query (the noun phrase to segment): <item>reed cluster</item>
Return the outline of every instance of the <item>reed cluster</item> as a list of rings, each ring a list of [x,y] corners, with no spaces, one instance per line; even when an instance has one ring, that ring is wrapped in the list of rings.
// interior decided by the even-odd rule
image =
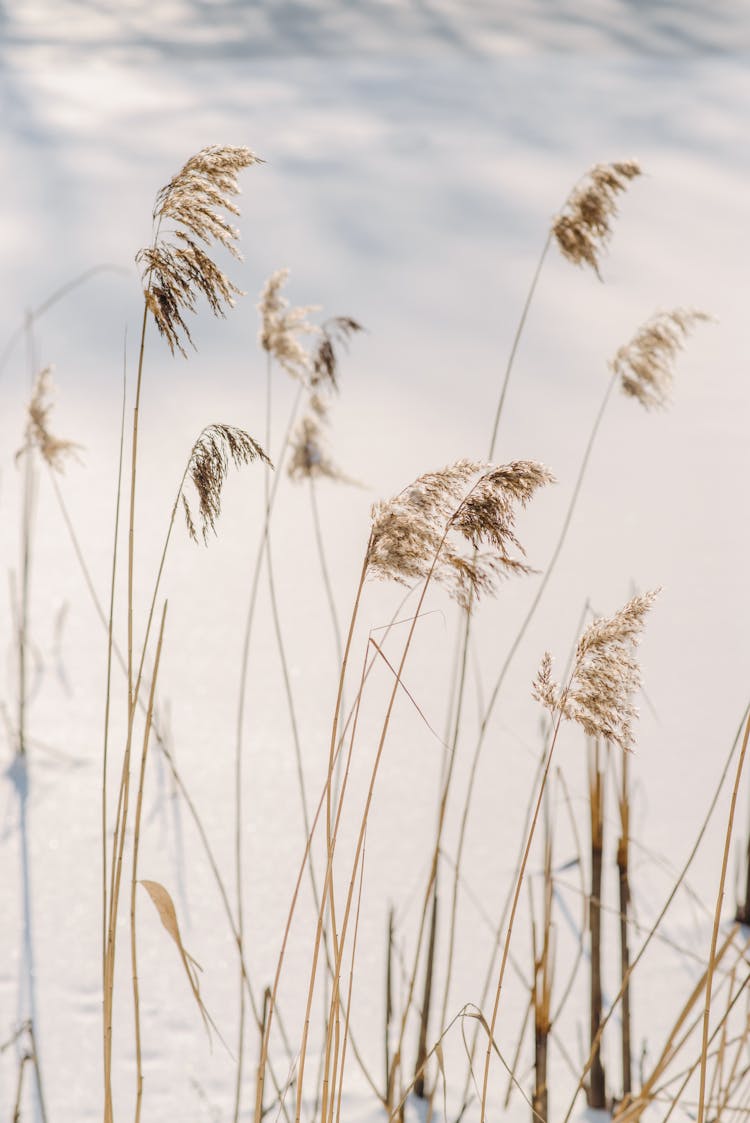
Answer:
[[[333,407],[362,324],[349,314],[317,319],[318,305],[293,305],[285,294],[289,269],[274,270],[259,295],[258,351],[266,372],[266,425],[259,439],[234,423],[207,423],[175,470],[176,487],[153,582],[143,580],[136,495],[145,490],[138,442],[142,387],[149,363],[148,334],[152,321],[171,353],[187,356],[200,300],[222,317],[242,293],[215,257],[226,252],[239,264],[239,173],[263,162],[246,147],[210,146],[190,158],[155,197],[152,243],[137,254],[143,285],[143,316],[132,399],[124,392],[109,602],[100,600],[58,480],[80,446],[53,434],[50,367],[35,371],[18,459],[23,470],[22,563],[15,607],[18,708],[9,724],[20,770],[28,753],[31,566],[37,469],[45,468],[106,638],[106,687],[101,757],[102,1117],[149,1116],[139,949],[144,933],[137,905],[144,889],[170,941],[207,1037],[225,1042],[201,992],[199,967],[185,945],[178,905],[166,885],[143,875],[144,800],[153,752],[159,752],[200,839],[233,949],[239,1010],[233,1056],[233,1121],[272,1115],[289,1123],[339,1123],[350,1114],[347,1097],[355,1066],[389,1123],[404,1121],[415,1100],[447,1121],[497,1118],[505,1081],[504,1109],[521,1096],[534,1123],[570,1119],[582,1096],[621,1123],[635,1123],[658,1106],[669,1116],[685,1103],[700,1123],[736,1119],[748,1094],[747,939],[741,928],[750,913],[750,871],[734,927],[722,934],[723,908],[739,790],[750,732],[746,711],[694,847],[656,919],[646,927],[638,920],[632,805],[642,674],[637,651],[658,591],[639,593],[605,617],[586,608],[565,669],[556,677],[551,654],[545,652],[530,691],[542,709],[542,746],[517,850],[501,863],[511,871],[501,905],[484,885],[480,904],[493,938],[481,993],[455,995],[454,961],[480,958],[460,908],[471,892],[465,846],[481,752],[489,735],[498,755],[506,750],[501,730],[490,724],[506,677],[562,552],[614,386],[648,410],[667,406],[675,389],[675,363],[693,328],[710,317],[690,307],[656,313],[616,351],[565,511],[546,559],[526,558],[523,513],[555,477],[534,455],[505,463],[494,454],[516,351],[549,247],[599,275],[623,195],[642,172],[636,160],[595,164],[575,186],[552,221],[505,369],[487,457],[475,454],[420,475],[391,498],[373,502],[351,612],[344,618],[331,564],[333,550],[319,507],[318,488],[352,482],[333,455]],[[160,666],[170,641],[166,595],[170,546],[180,509],[191,540],[207,545],[218,532],[226,478],[250,465],[246,483],[263,497],[239,669],[233,803],[234,869],[231,889],[173,752],[159,702]],[[246,706],[253,630],[264,575],[282,677],[301,808],[298,866],[271,979],[255,978],[246,946],[244,759],[260,724]],[[427,865],[419,872],[414,923],[390,907],[385,943],[382,1051],[373,1062],[357,1011],[358,942],[368,919],[366,852],[383,767],[399,750],[399,701],[415,713],[443,750]],[[286,607],[273,563],[275,502],[285,479],[309,488],[310,516],[335,645],[337,678],[328,736],[313,771],[311,737],[301,725],[287,637]],[[697,979],[659,1051],[636,1064],[634,1019],[649,1017],[633,983],[651,941],[667,938],[663,922],[690,870],[733,764],[735,772],[710,935]],[[465,797],[459,794],[456,764],[474,727],[465,717],[474,621],[493,597],[524,597],[528,605],[518,633],[495,636],[502,662],[486,697],[482,692]],[[409,679],[422,621],[433,602],[459,614],[445,738],[436,733]],[[31,1019],[0,1050],[18,1052],[14,1119],[19,1119],[30,1072],[44,1113],[42,1067]],[[575,867],[582,910],[570,964],[560,952],[560,894],[567,872]],[[123,894],[128,893],[132,1014],[123,1012],[115,985]],[[581,844],[565,774],[585,745],[588,846]],[[367,618],[371,580],[394,582],[403,594],[385,628]],[[131,1022],[135,1065],[132,1105],[117,1102],[114,1076]],[[276,370],[293,379],[293,404],[281,440],[275,440],[272,406]],[[523,1023],[507,1060],[508,972],[517,974],[525,999]],[[573,1006],[589,1026],[579,1059],[560,1034],[561,1016]],[[302,977],[303,1019],[286,1016],[284,982]],[[575,859],[557,864],[561,815],[569,815]],[[291,968],[291,932],[301,927],[306,967]],[[574,1089],[566,1111],[556,1079],[562,1056]],[[112,706],[122,694],[125,736],[113,733]],[[517,933],[527,899],[529,941],[521,954]],[[607,915],[614,913],[620,945],[613,953],[607,939]],[[148,588],[146,615],[139,622],[135,580]],[[374,733],[363,733],[364,713],[374,709]],[[310,883],[307,915],[300,908],[302,883]],[[119,597],[125,545],[127,588]],[[616,901],[608,887],[608,868],[617,880]]]

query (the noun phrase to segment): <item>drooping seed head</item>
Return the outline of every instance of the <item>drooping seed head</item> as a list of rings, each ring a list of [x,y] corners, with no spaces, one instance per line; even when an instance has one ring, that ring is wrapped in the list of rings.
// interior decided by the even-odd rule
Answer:
[[[74,458],[81,446],[71,441],[54,436],[49,429],[49,419],[52,408],[52,366],[47,366],[37,375],[27,409],[28,418],[26,431],[27,443],[17,452],[17,458],[30,447],[35,447],[49,467],[55,471],[63,473],[66,460]]]
[[[645,409],[662,408],[669,403],[674,376],[674,365],[678,354],[696,323],[710,321],[711,317],[702,311],[686,308],[677,308],[667,312],[658,312],[641,326],[629,342],[619,348],[611,362],[611,368],[619,377],[622,391],[637,400]]]
[[[338,390],[339,349],[346,348],[352,335],[363,330],[363,326],[350,317],[333,317],[321,325],[321,337],[312,357],[310,382],[313,392],[326,385],[333,390]]]
[[[191,480],[198,494],[200,531],[205,544],[207,542],[209,530],[215,532],[221,509],[221,493],[231,464],[238,468],[259,459],[272,469],[271,461],[259,444],[242,429],[222,424],[211,424],[202,431],[192,448],[185,478]],[[180,495],[189,536],[198,543],[198,535],[189,501],[183,487]]]
[[[536,490],[554,479],[543,465],[525,460],[498,467],[464,459],[438,472],[425,474],[393,499],[373,505],[368,564],[373,575],[406,583],[431,576],[447,586],[451,595],[467,610],[478,595],[495,591],[497,580],[505,574],[531,572],[523,560],[524,552],[515,534],[516,506],[525,506]]]
[[[607,247],[612,231],[612,221],[617,214],[617,196],[625,191],[630,181],[642,173],[638,161],[630,160],[621,162],[596,164],[589,170],[581,183],[573,189],[560,213],[553,222],[552,232],[563,256],[576,265],[588,264],[600,277],[600,256]]]
[[[246,147],[209,146],[191,157],[182,168],[158,193],[153,213],[155,236],[152,245],[141,250],[136,257],[143,270],[144,292],[148,308],[173,353],[177,350],[186,355],[185,345],[193,342],[184,314],[195,312],[198,296],[205,296],[214,315],[223,315],[241,292],[226,276],[202,247],[217,243],[237,258],[241,257],[237,247],[238,231],[221,212],[240,214],[233,198],[239,193],[238,174],[242,169],[263,161]]]

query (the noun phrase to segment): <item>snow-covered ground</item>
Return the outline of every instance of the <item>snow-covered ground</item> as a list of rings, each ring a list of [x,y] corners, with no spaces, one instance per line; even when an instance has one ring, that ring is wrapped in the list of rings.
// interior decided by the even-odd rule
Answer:
[[[748,423],[747,204],[750,19],[742,3],[386,3],[96,2],[39,0],[0,8],[0,151],[5,169],[0,225],[5,298],[0,306],[0,347],[53,290],[92,265],[113,264],[46,312],[35,325],[34,363],[56,365],[56,430],[85,447],[61,485],[101,598],[109,585],[124,333],[131,381],[141,306],[133,254],[149,240],[154,193],[195,150],[208,143],[248,144],[267,162],[243,174],[242,265],[228,267],[247,295],[226,321],[196,321],[197,354],[173,360],[152,332],[144,387],[137,588],[141,622],[173,496],[194,437],[208,421],[236,423],[263,437],[266,369],[257,344],[256,294],[273,268],[291,267],[290,299],[358,318],[369,330],[352,344],[333,421],[336,459],[364,487],[320,487],[321,510],[340,617],[348,620],[373,500],[397,491],[422,471],[486,452],[500,377],[549,220],[590,163],[635,155],[646,173],[624,197],[602,283],[553,253],[546,264],[519,354],[500,435],[499,457],[544,460],[560,481],[523,516],[520,533],[533,565],[546,566],[616,349],[654,309],[691,304],[714,314],[680,359],[672,409],[650,416],[619,395],[609,408],[565,552],[503,690],[483,759],[471,829],[451,1013],[478,997],[496,916],[507,888],[539,748],[539,715],[529,685],[545,647],[565,659],[586,601],[609,613],[637,588],[664,587],[642,648],[647,694],[632,771],[636,787],[634,881],[639,921],[654,917],[696,835],[748,696]],[[0,1046],[33,1011],[49,1123],[85,1123],[101,1115],[99,790],[106,650],[102,634],[47,477],[39,478],[31,586],[34,679],[29,776],[14,767],[9,733],[0,796]],[[228,481],[218,539],[197,550],[179,530],[164,579],[169,608],[160,690],[177,759],[231,887],[234,731],[244,615],[260,526],[262,475],[252,468]],[[380,1075],[386,909],[391,901],[408,945],[431,850],[441,745],[406,699],[398,704],[368,836],[353,1015],[355,1037]],[[303,840],[294,758],[265,583],[251,653],[245,767],[248,957],[258,991],[271,979]],[[235,1065],[218,1041],[210,1053],[179,963],[146,899],[139,903],[146,1118],[227,1119],[231,1108]],[[310,792],[321,790],[335,685],[335,655],[306,492],[283,483],[273,527],[274,565]],[[210,1012],[233,1050],[239,997],[231,936],[199,840],[155,753],[147,788],[141,874],[171,888]],[[657,943],[635,985],[635,1038],[653,1054],[708,952],[707,912],[681,894],[664,929],[693,959]],[[452,854],[481,694],[487,695],[535,589],[535,578],[510,582],[477,615],[475,664],[445,846]],[[17,573],[21,444],[29,364],[21,341],[0,371],[2,570]],[[457,616],[439,593],[418,629],[406,685],[441,737]],[[123,920],[116,1039],[118,1114],[131,1110],[134,1075],[127,922]],[[309,898],[293,933],[283,1000],[292,1035],[298,1037],[310,949]],[[688,879],[700,899],[713,908],[727,793]],[[569,729],[559,749],[580,833],[586,836],[584,745]],[[354,650],[358,667],[369,628],[389,620],[401,591],[369,584]],[[581,919],[575,870],[560,875],[561,978]],[[14,722],[17,673],[10,594],[0,608],[5,650],[3,703]],[[526,996],[512,981],[499,1025],[500,1045],[512,1053]],[[0,1112],[11,1115],[18,1067],[15,1049],[0,1054]],[[559,1028],[576,1059],[587,1015],[583,991]],[[295,389],[275,375],[273,455],[278,448]],[[384,670],[374,687],[360,742],[367,758],[389,678]],[[452,1101],[464,1084],[460,1033],[445,1046]],[[350,1117],[373,1115],[366,1086],[351,1066]],[[553,1111],[565,1109],[571,1076],[558,1055],[552,1085]],[[559,788],[558,863],[574,856]],[[521,915],[514,949],[528,971],[528,914]],[[245,1116],[251,1111],[255,1043],[248,1054]],[[611,921],[608,992],[615,986],[615,921]],[[22,1118],[39,1117],[29,1085]],[[736,852],[746,829],[744,788]],[[496,1102],[506,1089],[498,1068]]]

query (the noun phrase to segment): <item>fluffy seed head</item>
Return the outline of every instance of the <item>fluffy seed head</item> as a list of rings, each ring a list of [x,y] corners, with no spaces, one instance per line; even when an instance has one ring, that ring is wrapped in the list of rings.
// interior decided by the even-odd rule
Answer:
[[[575,265],[587,264],[600,276],[600,255],[606,248],[612,233],[611,223],[617,212],[616,198],[626,190],[629,182],[641,174],[641,169],[636,160],[596,164],[589,170],[581,183],[572,190],[563,209],[553,222],[552,231],[562,254]]]
[[[645,616],[655,601],[659,589],[635,597],[611,617],[597,619],[587,627],[577,646],[573,671],[565,688],[552,680],[552,658],[548,652],[544,655],[532,689],[535,698],[552,713],[577,722],[588,735],[601,737],[620,746],[625,751],[633,745],[633,724],[638,714],[632,700],[641,683],[640,668],[635,658],[635,650],[641,638]]]
[[[294,431],[291,442],[291,453],[288,471],[290,478],[296,482],[307,479],[314,480],[324,478],[339,482],[351,482],[335,464],[327,452],[325,436],[319,415],[312,410],[302,418]]]
[[[233,199],[239,193],[238,174],[242,169],[260,162],[260,158],[244,147],[209,146],[191,157],[182,168],[158,193],[153,214],[156,232],[153,244],[139,252],[136,259],[143,268],[143,283],[147,305],[172,352],[176,349],[186,355],[185,344],[193,342],[183,313],[194,312],[198,296],[203,293],[215,315],[224,315],[225,307],[233,307],[234,297],[241,292],[223,273],[202,247],[217,242],[237,258],[241,256],[237,248],[238,231],[221,212],[238,215],[239,211]],[[164,227],[171,224],[172,228],[164,235]]]
[[[622,390],[647,409],[665,407],[670,398],[674,375],[674,363],[688,336],[696,323],[710,321],[711,317],[702,311],[686,308],[678,308],[667,312],[659,312],[642,325],[629,342],[619,348],[610,364],[619,377]]]
[[[433,575],[463,607],[468,609],[478,594],[494,592],[498,577],[514,572],[527,574],[530,570],[523,560],[524,552],[514,533],[516,506],[525,506],[536,490],[554,479],[544,466],[530,461],[517,461],[501,467],[463,460],[437,472],[425,474],[390,501],[376,503],[372,509],[372,526],[367,562],[373,575],[406,583]]]
[[[191,451],[185,478],[191,480],[198,494],[200,531],[205,544],[210,530],[215,533],[217,520],[220,514],[222,489],[231,464],[238,468],[259,459],[272,468],[271,461],[259,444],[242,429],[222,424],[211,424],[201,432]],[[180,495],[189,535],[197,543],[198,537],[191,507],[183,487]]]
[[[81,446],[71,441],[54,436],[49,430],[49,418],[52,407],[52,367],[47,366],[37,375],[27,410],[28,416],[26,433],[28,441],[16,455],[19,456],[30,447],[36,447],[48,466],[58,472],[63,472],[66,460],[74,457]]]
[[[346,348],[352,335],[365,329],[351,317],[333,317],[325,322],[320,329],[321,337],[313,355],[310,379],[310,383],[314,393],[321,386],[327,386],[334,391],[338,389],[339,348]]]
[[[293,378],[305,383],[309,381],[311,362],[309,354],[297,337],[305,334],[315,334],[320,330],[306,319],[309,313],[317,310],[315,306],[290,307],[289,301],[281,294],[281,289],[288,279],[290,270],[285,268],[275,271],[266,281],[257,306],[261,316],[260,343]]]

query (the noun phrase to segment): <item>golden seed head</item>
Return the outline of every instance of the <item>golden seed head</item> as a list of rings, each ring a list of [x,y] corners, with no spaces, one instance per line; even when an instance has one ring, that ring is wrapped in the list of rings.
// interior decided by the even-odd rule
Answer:
[[[290,270],[284,268],[275,271],[265,283],[257,307],[261,317],[260,341],[263,348],[294,378],[304,383],[309,384],[311,364],[311,358],[297,336],[308,334],[316,334],[321,330],[307,319],[309,313],[317,310],[316,306],[291,307],[288,300],[281,294],[281,289],[288,279]]]
[[[49,430],[49,419],[52,407],[52,367],[47,366],[37,375],[27,410],[28,417],[26,433],[28,442],[17,454],[19,456],[30,447],[35,447],[52,470],[63,473],[66,460],[74,458],[81,446],[71,441],[54,436]]]
[[[524,551],[515,535],[515,507],[525,506],[538,487],[553,481],[550,472],[537,462],[519,461],[499,467],[464,459],[438,472],[424,474],[393,499],[373,505],[368,564],[373,575],[406,583],[431,576],[447,586],[451,595],[467,610],[478,595],[495,591],[497,579],[512,572],[527,573],[531,571],[523,561]]]
[[[627,750],[633,745],[633,725],[638,713],[632,699],[641,685],[640,667],[635,658],[635,650],[641,638],[646,615],[653,605],[659,589],[635,597],[611,617],[596,619],[587,627],[577,646],[573,671],[565,688],[552,680],[552,658],[548,652],[544,655],[532,689],[533,695],[548,711],[579,723],[588,736],[601,737]]]
[[[192,448],[185,477],[191,480],[198,494],[200,531],[205,544],[207,542],[209,530],[215,532],[221,509],[221,492],[231,464],[238,468],[259,459],[272,468],[271,461],[260,445],[242,429],[222,424],[211,424],[202,431]],[[198,535],[190,504],[183,487],[180,495],[189,536],[198,543]]]
[[[669,402],[673,382],[675,361],[687,338],[696,323],[710,321],[711,317],[702,311],[686,308],[678,308],[670,311],[657,313],[641,326],[630,341],[619,348],[610,364],[614,372],[619,376],[622,389],[628,395],[635,398],[645,409],[662,408]]]
[[[606,248],[612,233],[612,220],[617,214],[616,196],[625,191],[630,181],[642,174],[638,161],[630,160],[610,164],[604,163],[596,164],[588,171],[580,184],[573,189],[560,213],[554,219],[552,232],[563,256],[576,265],[587,264],[600,276],[600,256]]]
[[[214,315],[222,315],[241,292],[225,275],[202,247],[218,243],[239,260],[238,231],[221,212],[240,214],[233,198],[239,193],[238,174],[242,169],[262,161],[246,147],[209,146],[191,157],[182,168],[158,193],[153,214],[156,232],[153,244],[137,253],[136,260],[142,265],[144,290],[147,306],[172,352],[176,349],[186,355],[185,345],[193,342],[183,313],[195,311],[198,295],[204,294]],[[166,224],[173,224],[165,236]]]

